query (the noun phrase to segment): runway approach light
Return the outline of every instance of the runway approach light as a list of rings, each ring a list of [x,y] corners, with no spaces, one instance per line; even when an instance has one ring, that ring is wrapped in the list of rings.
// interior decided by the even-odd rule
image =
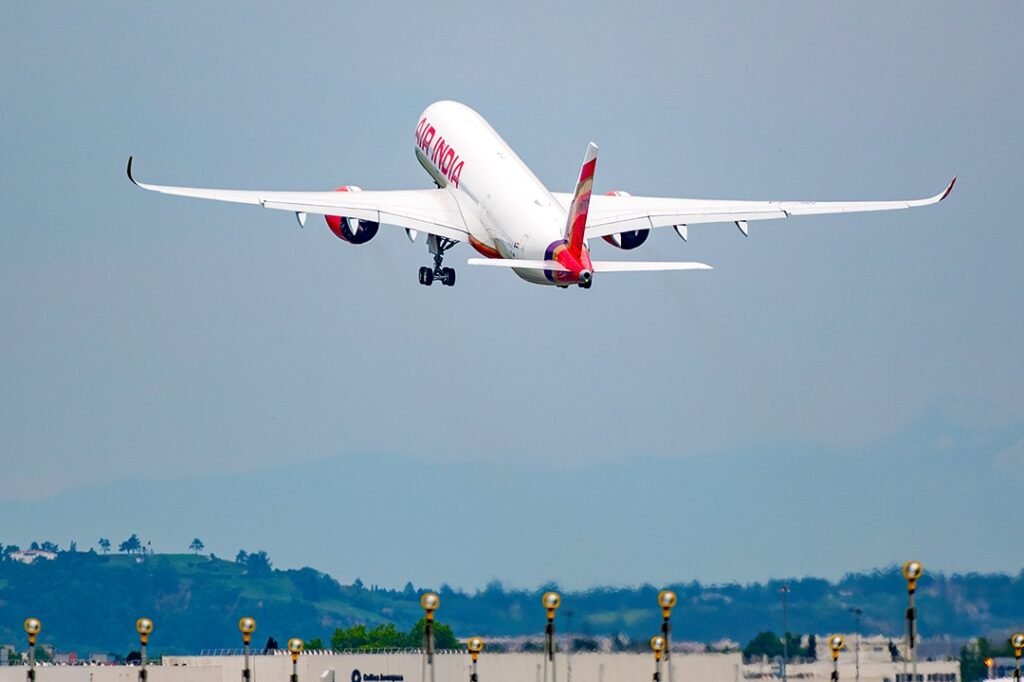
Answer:
[[[287,647],[291,654],[292,666],[291,682],[298,682],[297,663],[300,655],[304,648],[304,643],[302,639],[296,638],[290,638],[287,644]]]
[[[546,610],[547,618],[545,629],[544,660],[542,682],[556,682],[555,653],[556,648],[554,622],[555,614],[561,603],[560,595],[556,592],[550,591],[542,594],[542,604]],[[547,677],[549,666],[551,670],[551,678]]]
[[[1015,654],[1015,659],[1014,682],[1020,682],[1021,677],[1020,664],[1021,656],[1024,649],[1024,633],[1020,632],[1017,632],[1010,636],[1010,643],[1014,650]]]
[[[146,682],[147,678],[147,656],[146,649],[148,642],[148,638],[153,630],[154,625],[151,619],[145,617],[137,619],[135,626],[140,638],[141,657],[139,674],[138,676],[139,682]]]
[[[473,636],[467,642],[467,648],[470,653],[471,659],[472,660],[471,669],[470,682],[478,682],[477,667],[477,658],[484,648],[484,642],[482,638],[478,636]]]
[[[28,636],[29,646],[29,668],[26,674],[27,682],[34,682],[36,678],[35,675],[35,655],[36,637],[41,631],[41,621],[36,618],[29,618],[24,621],[23,625],[24,629]]]
[[[672,610],[677,603],[677,597],[676,593],[670,590],[662,590],[658,596],[658,602],[662,609],[663,617],[666,619],[670,617]]]
[[[560,596],[557,592],[549,591],[542,596],[542,603],[547,612],[547,617],[549,621],[554,619],[555,613],[560,605]]]
[[[656,661],[660,661],[666,646],[666,640],[660,635],[655,635],[650,640],[650,649],[654,652]]]
[[[667,639],[661,635],[654,635],[649,642],[650,647],[654,653],[655,659],[655,669],[652,678],[653,682],[660,682],[661,676],[661,665],[662,657],[667,648]]]
[[[923,574],[923,565],[917,561],[907,561],[903,566],[902,571],[904,576],[908,583],[908,590],[913,591],[916,589],[916,582]]]
[[[151,619],[143,617],[138,619],[136,622],[136,630],[141,635],[149,635],[153,629],[153,623]]]
[[[1024,649],[1024,633],[1020,632],[1016,632],[1010,638],[1010,643],[1014,650],[1016,658],[1020,658]]]
[[[829,645],[831,652],[833,663],[833,669],[831,675],[831,682],[839,682],[838,659],[840,650],[844,648],[845,643],[844,638],[840,635],[832,635],[829,639]]]
[[[256,630],[257,625],[255,619],[251,617],[244,617],[239,620],[238,627],[247,642],[251,637],[252,633]]]
[[[661,635],[663,639],[664,658],[668,664],[668,682],[673,682],[673,668],[670,661],[670,618],[673,607],[677,604],[677,596],[675,592],[670,590],[662,590],[658,595],[658,603],[662,610],[663,618],[661,629]]]
[[[247,682],[251,679],[250,660],[250,646],[252,634],[256,629],[257,625],[255,619],[251,617],[242,617],[238,623],[238,629],[243,633],[244,655],[244,659],[242,675],[243,682]]]
[[[426,613],[426,619],[431,622],[434,618],[434,612],[440,607],[440,598],[436,593],[430,592],[422,594],[420,601],[422,607]]]
[[[24,621],[23,627],[25,631],[29,636],[31,643],[34,643],[34,639],[41,631],[41,621],[36,618],[29,618]]]

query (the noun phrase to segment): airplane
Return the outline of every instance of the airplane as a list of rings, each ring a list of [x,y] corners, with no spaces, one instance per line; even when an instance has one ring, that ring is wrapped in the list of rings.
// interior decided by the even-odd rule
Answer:
[[[157,185],[136,181],[130,156],[126,174],[136,186],[159,193],[252,205],[293,212],[302,227],[309,214],[323,215],[332,233],[347,243],[360,246],[375,238],[382,224],[405,228],[411,242],[423,231],[434,265],[419,268],[419,283],[428,287],[436,280],[448,287],[455,284],[455,269],[442,265],[446,252],[460,242],[467,242],[485,258],[468,258],[469,265],[509,268],[526,282],[563,288],[575,285],[589,290],[597,273],[712,269],[700,262],[592,261],[588,240],[600,238],[620,250],[634,250],[646,241],[652,229],[671,226],[682,241],[688,241],[688,225],[733,222],[744,236],[749,236],[749,222],[795,216],[904,209],[934,204],[948,197],[956,181],[956,175],[939,195],[917,200],[832,202],[711,200],[633,196],[621,190],[591,196],[599,148],[592,142],[588,145],[573,194],[550,192],[479,113],[456,101],[440,101],[427,106],[415,127],[415,156],[437,188],[367,192],[352,184],[329,191],[244,191]]]

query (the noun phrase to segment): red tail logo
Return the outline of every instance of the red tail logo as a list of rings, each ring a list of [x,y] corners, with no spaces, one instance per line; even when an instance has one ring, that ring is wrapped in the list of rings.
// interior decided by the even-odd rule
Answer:
[[[596,165],[598,148],[595,144],[589,143],[587,150],[580,172],[572,203],[569,210],[565,236],[565,240],[573,257],[579,259],[583,249],[584,236]]]

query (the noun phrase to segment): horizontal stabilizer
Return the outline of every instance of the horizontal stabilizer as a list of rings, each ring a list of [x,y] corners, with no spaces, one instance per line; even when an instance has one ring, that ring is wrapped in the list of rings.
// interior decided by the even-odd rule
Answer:
[[[714,269],[710,265],[698,262],[651,262],[629,261],[592,261],[594,272],[628,272],[651,271],[690,270],[707,270]]]
[[[545,270],[561,272],[568,272],[569,270],[561,264],[556,261],[550,260],[539,260],[488,258],[471,258],[466,262],[470,265],[477,265],[523,269]]]

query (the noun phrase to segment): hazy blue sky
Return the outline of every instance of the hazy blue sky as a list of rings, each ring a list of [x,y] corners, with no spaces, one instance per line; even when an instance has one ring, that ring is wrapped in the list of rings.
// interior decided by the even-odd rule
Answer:
[[[1024,562],[1017,522],[1024,479],[1023,227],[1017,213],[1024,176],[1022,3],[714,3],[702,8],[670,3],[286,3],[210,3],[9,3],[0,26],[0,292],[0,542],[120,540],[135,531],[160,551],[184,550],[196,534],[217,554],[263,548],[282,566],[309,564],[345,579],[474,587],[496,577],[515,585],[743,580],[803,574],[835,575],[914,557],[935,569],[1019,571]],[[363,248],[341,243],[316,219],[301,231],[288,213],[158,196],[136,190],[123,175],[129,153],[140,177],[158,182],[264,189],[425,188],[431,183],[413,157],[413,131],[421,109],[443,97],[461,100],[479,110],[553,190],[569,191],[588,140],[601,145],[596,189],[658,195],[763,199],[879,199],[930,196],[958,172],[957,190],[940,207],[878,215],[815,217],[753,224],[747,240],[732,225],[695,226],[686,245],[668,230],[653,235],[639,257],[708,261],[714,272],[601,277],[590,291],[533,288],[508,273],[458,266],[473,253],[463,245],[450,253],[460,277],[455,289],[423,288],[415,280],[427,250],[391,229]]]

